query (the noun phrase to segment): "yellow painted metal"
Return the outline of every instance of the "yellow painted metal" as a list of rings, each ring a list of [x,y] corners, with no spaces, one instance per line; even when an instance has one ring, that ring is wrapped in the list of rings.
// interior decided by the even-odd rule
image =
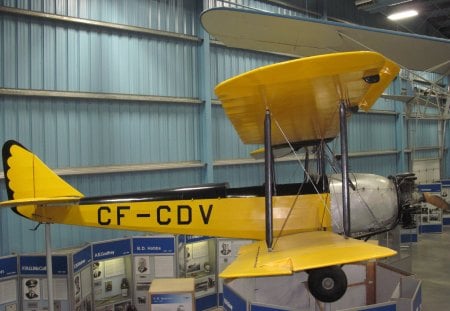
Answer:
[[[215,91],[222,104],[227,115],[233,124],[243,142],[249,144],[261,144],[264,140],[263,120],[266,109],[270,110],[272,117],[272,145],[288,143],[277,127],[277,122],[290,142],[299,142],[332,138],[336,137],[339,131],[339,105],[342,100],[348,101],[349,105],[368,110],[399,72],[399,66],[378,53],[364,51],[359,52],[336,53],[310,57],[264,66],[237,76],[223,82],[216,86]],[[375,83],[367,83],[363,78],[379,75],[380,79]]]
[[[17,144],[12,144],[9,149],[10,155],[6,161],[8,168],[5,174],[5,179],[8,183],[7,187],[13,192],[13,199],[48,198],[52,198],[61,196],[66,197],[83,197],[83,194],[63,180],[55,173],[34,154],[25,148]]]
[[[186,234],[261,240],[265,239],[264,197],[242,197],[240,198],[229,198],[142,202],[107,202],[99,204],[87,204],[73,205],[53,203],[49,205],[33,205],[17,206],[17,212],[28,218],[36,221],[114,229],[130,230],[179,234]],[[317,195],[313,194],[300,196],[277,196],[273,198],[274,236],[285,235],[306,231],[331,229],[331,217],[329,212],[326,208],[329,204],[328,194]],[[148,214],[148,217],[141,217]]]
[[[264,241],[256,242],[252,244],[241,247],[237,259],[230,264],[219,276],[225,278],[250,277],[278,275],[288,275],[298,271],[320,268],[328,266],[337,265],[387,257],[395,255],[395,251],[388,248],[379,246],[371,243],[344,237],[328,231],[314,231],[286,236],[282,237],[275,241],[273,250],[269,252]]]

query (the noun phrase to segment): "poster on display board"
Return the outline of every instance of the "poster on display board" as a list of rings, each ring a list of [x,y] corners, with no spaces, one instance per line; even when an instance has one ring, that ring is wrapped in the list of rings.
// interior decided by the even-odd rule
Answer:
[[[134,304],[138,311],[148,311],[150,305],[148,297],[148,292],[152,281],[156,278],[170,278],[175,276],[175,238],[172,236],[149,236],[147,237],[135,237],[132,239],[133,251],[133,271],[135,284],[134,285]]]
[[[447,204],[450,204],[450,180],[446,179],[448,180],[442,180],[441,182],[442,186],[441,193],[442,198],[446,201]],[[443,211],[443,225],[447,226],[450,225],[450,209],[447,208],[447,209]]]
[[[93,310],[93,297],[91,277],[92,275],[92,270],[91,266],[92,260],[92,249],[90,245],[72,254],[73,274],[72,278],[73,298],[73,304],[76,310]]]
[[[131,239],[121,239],[92,244],[92,250],[93,258],[91,274],[93,281],[93,287],[94,305],[96,310],[108,310],[112,307],[112,310],[121,309],[125,310],[127,306],[131,304],[131,293],[130,289],[131,271]]]
[[[11,256],[9,257],[4,257],[0,258],[0,311],[14,311],[19,310],[18,287],[18,261],[17,256]]]
[[[422,193],[426,193],[431,196],[427,200],[427,202],[433,202],[433,204],[429,203],[422,203],[422,208],[420,218],[419,233],[442,233],[443,228],[442,209],[438,207],[440,205],[439,201],[435,201],[435,197],[441,197],[442,189],[441,183],[434,183],[430,184],[422,184],[418,185],[418,190],[422,192]]]
[[[252,240],[229,239],[225,239],[221,238],[216,240],[218,245],[217,249],[218,269],[219,274],[230,264],[236,259],[240,248],[245,245],[252,243]],[[218,292],[221,293],[223,292],[223,280],[219,279],[218,286]]]
[[[19,287],[21,287],[21,297],[23,309],[25,311],[39,310],[48,308],[48,294],[47,275],[46,256],[40,255],[24,255],[19,258],[19,268],[21,280]],[[52,258],[53,284],[53,294],[55,310],[62,311],[69,310],[68,281],[68,258],[64,255],[54,255]]]
[[[195,284],[195,292],[196,306],[197,310],[206,310],[217,306],[217,287],[216,282],[217,278],[216,271],[216,239],[211,237],[187,235],[183,235],[178,237],[179,277],[190,277],[194,278]]]

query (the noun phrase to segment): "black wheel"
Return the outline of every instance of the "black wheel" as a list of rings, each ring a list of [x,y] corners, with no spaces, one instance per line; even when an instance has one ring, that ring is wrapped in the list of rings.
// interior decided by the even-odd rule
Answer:
[[[324,268],[309,270],[308,285],[310,293],[318,300],[324,302],[332,302],[336,301],[342,297],[345,293],[347,288],[347,279],[345,274],[342,269],[338,266],[331,266]]]

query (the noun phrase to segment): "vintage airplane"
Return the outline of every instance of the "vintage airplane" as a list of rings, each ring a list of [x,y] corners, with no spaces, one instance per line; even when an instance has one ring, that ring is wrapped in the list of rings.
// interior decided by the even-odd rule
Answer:
[[[323,302],[333,302],[342,297],[347,289],[347,280],[341,265],[391,256],[397,253],[388,248],[365,242],[351,237],[354,232],[374,233],[391,228],[398,218],[398,197],[394,180],[368,174],[348,175],[347,118],[358,109],[368,110],[399,72],[399,66],[378,53],[365,51],[324,55],[292,60],[255,69],[220,83],[215,90],[225,111],[244,143],[251,144],[264,144],[265,181],[262,186],[231,188],[224,184],[213,184],[137,193],[104,196],[86,197],[58,176],[35,155],[16,141],[7,141],[2,149],[5,180],[9,200],[0,204],[29,219],[42,223],[54,223],[140,231],[251,239],[257,241],[240,249],[238,258],[220,274],[224,278],[288,275],[301,270],[308,272],[308,288],[315,298]],[[273,154],[287,148],[294,154],[302,147],[316,150],[317,175],[312,176],[307,169],[303,183],[277,184],[275,179]],[[338,136],[340,131],[341,161],[341,175],[326,176],[326,144]]]

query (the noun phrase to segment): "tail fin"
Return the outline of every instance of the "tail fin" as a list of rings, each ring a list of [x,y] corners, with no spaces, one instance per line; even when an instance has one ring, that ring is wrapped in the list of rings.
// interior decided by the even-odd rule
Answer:
[[[84,195],[74,188],[62,179],[55,173],[35,155],[19,143],[10,139],[3,146],[2,150],[4,174],[7,191],[9,200],[30,200],[40,198],[47,198],[76,197],[80,198]]]

